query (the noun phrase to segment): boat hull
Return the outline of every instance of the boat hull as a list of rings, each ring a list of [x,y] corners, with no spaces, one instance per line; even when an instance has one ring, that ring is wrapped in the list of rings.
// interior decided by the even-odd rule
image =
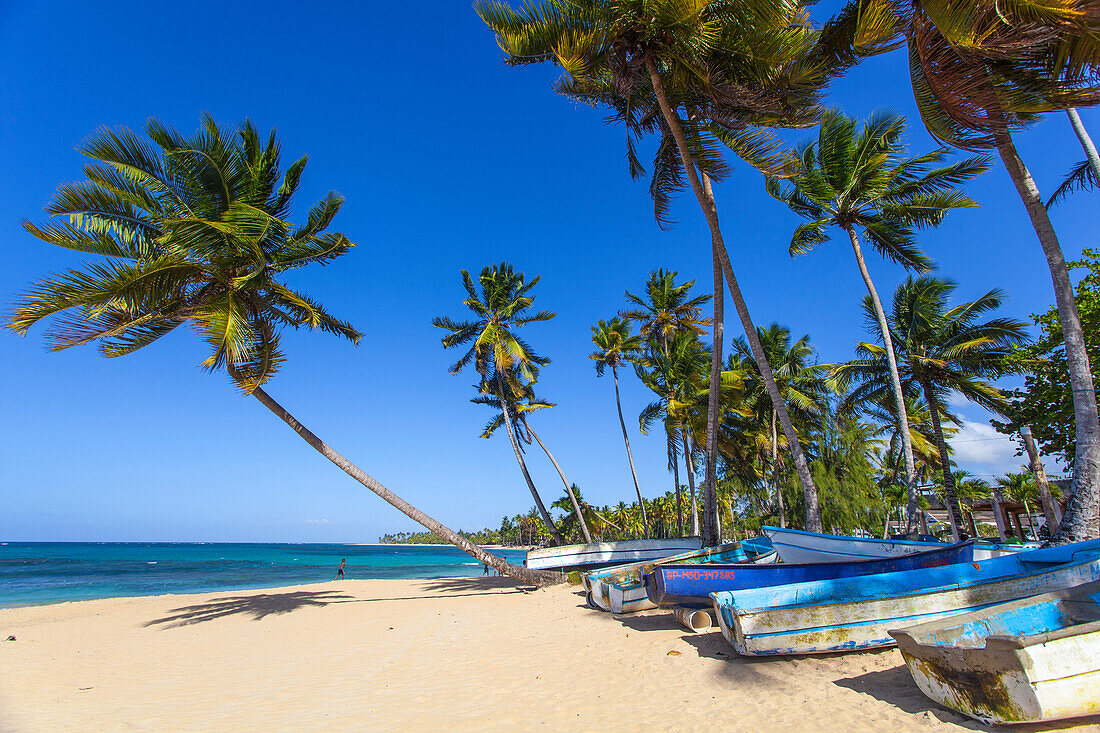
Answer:
[[[1100,540],[975,562],[926,569],[712,594],[714,606],[723,634],[739,654],[750,656],[823,653],[883,647],[895,644],[888,630],[914,625],[1001,603],[1100,580]]]
[[[643,580],[645,574],[652,572],[654,568],[668,562],[691,564],[706,564],[716,562],[730,562],[757,558],[770,551],[770,544],[765,537],[752,540],[728,543],[714,547],[671,556],[657,560],[620,565],[588,573],[584,577],[583,581],[588,592],[589,605],[602,610],[619,614],[651,609],[656,607],[648,598]]]
[[[633,540],[614,542],[606,542],[545,548],[529,551],[524,565],[531,569],[552,570],[588,569],[658,559],[676,554],[701,549],[701,538],[683,538],[668,540]]]
[[[794,564],[806,564],[848,562],[878,558],[894,557],[925,552],[932,549],[949,546],[947,543],[840,536],[766,526],[762,529],[770,538],[783,563]],[[1014,553],[1024,549],[1035,549],[1021,546],[1008,546],[979,542],[975,547],[975,559],[982,560]]]
[[[891,630],[917,686],[932,700],[989,724],[1036,722],[1100,714],[1100,583],[1089,584],[1008,603],[901,630]]]
[[[974,558],[974,542],[968,542],[955,545],[935,548],[916,554],[851,562],[792,564],[709,564],[705,566],[693,566],[676,563],[662,563],[645,577],[645,587],[649,601],[657,607],[679,607],[697,609],[710,609],[713,605],[710,593],[776,586],[804,582],[944,566],[955,563],[972,562]]]

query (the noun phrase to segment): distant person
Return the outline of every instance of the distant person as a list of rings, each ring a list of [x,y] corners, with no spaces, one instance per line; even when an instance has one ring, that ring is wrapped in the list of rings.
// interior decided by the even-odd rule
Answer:
[[[488,576],[489,574],[489,567],[487,563],[483,563],[483,576]]]
[[[345,575],[346,559],[342,558],[339,566],[337,572],[336,578],[333,580],[340,579],[344,579]]]

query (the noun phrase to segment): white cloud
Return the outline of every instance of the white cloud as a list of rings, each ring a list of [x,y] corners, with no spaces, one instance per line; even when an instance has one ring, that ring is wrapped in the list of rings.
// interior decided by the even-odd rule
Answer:
[[[315,525],[328,525],[332,523],[326,518],[321,519],[306,519],[305,522],[306,524]]]
[[[964,468],[977,475],[989,474],[1000,475],[1010,471],[1020,471],[1026,462],[1025,456],[1015,456],[1017,444],[1007,436],[1001,434],[988,424],[962,419],[961,429],[948,440],[954,452],[953,458],[960,468]]]
[[[969,407],[975,405],[971,401],[959,393],[957,392],[951,392],[947,397],[947,402],[949,406],[958,409]]]

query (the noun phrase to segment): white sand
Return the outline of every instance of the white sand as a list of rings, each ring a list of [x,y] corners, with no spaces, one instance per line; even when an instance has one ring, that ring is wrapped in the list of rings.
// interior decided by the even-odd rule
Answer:
[[[5,731],[380,730],[722,731],[798,730],[808,733],[972,729],[984,728],[927,700],[913,684],[896,651],[796,659],[747,660],[736,657],[719,633],[692,635],[680,629],[669,613],[654,611],[620,617],[588,610],[576,588],[560,587],[523,594],[504,579],[422,581],[351,581],[255,591],[94,601],[0,611],[0,640],[15,634],[16,642],[0,642],[0,729]],[[1076,722],[1080,729],[1100,730],[1094,719]]]

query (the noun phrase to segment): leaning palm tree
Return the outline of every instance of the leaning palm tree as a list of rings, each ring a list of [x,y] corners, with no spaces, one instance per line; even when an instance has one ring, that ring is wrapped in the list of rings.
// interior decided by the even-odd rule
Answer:
[[[612,371],[617,410],[633,480],[639,501],[644,537],[649,538],[649,526],[630,447],[628,435],[622,413],[617,371],[620,366],[631,361],[641,352],[644,341],[641,335],[631,335],[630,321],[619,317],[614,317],[608,321],[600,320],[592,329],[592,339],[597,349],[588,357],[595,361],[597,376],[602,376],[609,365]]]
[[[927,277],[910,277],[896,289],[888,322],[897,357],[903,389],[909,391],[920,390],[929,408],[943,476],[944,498],[956,542],[960,535],[961,520],[949,452],[942,425],[946,399],[951,393],[957,393],[991,411],[1002,413],[1008,408],[1003,393],[986,379],[1004,376],[1009,371],[1004,359],[1012,349],[1026,340],[1026,324],[1010,318],[995,318],[979,323],[980,316],[1000,308],[1003,296],[999,290],[993,290],[973,301],[950,308],[948,302],[956,286],[949,280]],[[886,399],[890,389],[890,378],[882,345],[862,343],[857,348],[858,359],[834,367],[833,375],[842,390],[853,380],[861,382],[846,398],[847,405]],[[869,325],[876,322],[873,306],[865,297],[864,314]]]
[[[480,16],[494,32],[511,65],[550,61],[560,64],[567,74],[556,88],[564,94],[595,103],[607,103],[628,125],[628,157],[634,174],[640,170],[632,137],[640,132],[661,132],[657,163],[666,173],[655,177],[651,187],[667,199],[667,192],[682,189],[685,176],[710,228],[716,299],[710,385],[713,402],[708,413],[704,540],[712,545],[716,540],[711,508],[714,502],[719,388],[723,278],[792,446],[792,454],[805,499],[808,528],[821,529],[817,495],[811,474],[754,333],[755,328],[741,293],[722,236],[708,168],[697,155],[717,138],[753,165],[782,168],[781,146],[762,125],[805,125],[815,120],[821,88],[832,59],[813,54],[819,35],[810,27],[805,7],[795,0],[761,3],[749,0],[700,3],[695,0],[627,0],[611,3],[600,0],[553,0],[525,6],[519,13],[503,3],[482,0],[475,5]],[[709,140],[694,135],[705,119]]]
[[[969,150],[997,150],[1027,212],[1049,267],[1063,337],[1074,406],[1077,445],[1073,474],[1074,494],[1052,541],[1059,544],[1097,537],[1100,499],[1100,427],[1095,386],[1073,286],[1059,240],[1032,175],[1016,149],[1011,135],[1044,113],[1100,103],[1097,71],[1100,66],[1100,13],[1087,0],[1068,0],[1040,5],[963,1],[948,5],[930,0],[851,0],[831,26],[845,31],[831,36],[839,56],[863,55],[889,49],[900,40],[909,47],[909,76],[920,115],[930,133],[946,143]]]
[[[565,487],[566,492],[571,502],[571,510],[578,522],[585,540],[588,544],[593,541],[588,524],[582,513],[582,508],[573,490],[560,465],[530,424],[529,417],[534,412],[554,407],[557,405],[534,395],[533,385],[525,385],[514,389],[523,393],[522,399],[508,399],[509,409],[512,413],[512,422],[519,440],[529,445],[532,440],[538,444],[554,467]],[[488,406],[498,413],[488,422],[480,437],[488,439],[505,421],[499,398],[491,394],[474,397],[471,402]],[[504,390],[506,398],[513,395],[513,390]]]
[[[480,394],[494,394],[502,405],[521,398],[526,384],[536,380],[540,367],[548,363],[550,359],[538,355],[515,330],[532,322],[547,321],[556,316],[554,312],[542,311],[528,315],[534,299],[529,293],[539,281],[539,275],[527,281],[523,273],[515,272],[510,264],[502,262],[498,265],[486,266],[480,272],[477,286],[467,270],[461,270],[463,284],[468,296],[462,303],[476,316],[474,321],[457,322],[445,316],[433,318],[433,325],[451,332],[441,340],[444,349],[470,345],[466,352],[449,368],[450,374],[457,374],[466,366],[472,363],[480,378],[477,386]],[[558,545],[563,542],[528,472],[512,421],[511,412],[505,408],[501,413],[517,461],[544,523]]]
[[[909,530],[917,507],[918,487],[905,404],[892,343],[882,304],[865,263],[857,232],[858,228],[881,255],[917,272],[927,272],[932,264],[914,242],[914,229],[938,226],[949,210],[978,205],[955,187],[989,169],[989,158],[977,156],[948,166],[932,167],[944,160],[947,151],[943,148],[919,157],[906,157],[901,138],[904,131],[904,118],[890,114],[875,114],[858,133],[855,120],[833,111],[823,118],[816,142],[805,143],[798,149],[803,168],[784,187],[777,178],[766,181],[769,193],[808,221],[796,228],[790,244],[790,255],[805,254],[828,239],[827,229],[834,226],[846,232],[874,310],[890,375],[909,498]]]
[[[225,370],[242,393],[254,397],[287,424],[314,449],[407,516],[499,572],[529,582],[548,583],[550,576],[515,566],[487,552],[400,498],[307,429],[263,389],[284,360],[278,333],[284,327],[308,327],[358,342],[361,334],[308,296],[281,283],[282,273],[311,264],[326,264],[344,255],[354,246],[345,235],[326,231],[344,200],[332,192],[310,209],[305,223],[295,228],[289,221],[290,205],[308,158],[302,157],[283,172],[274,130],[265,142],[247,119],[234,132],[221,128],[207,115],[200,131],[188,138],[152,118],[145,127],[152,144],[129,130],[100,130],[78,148],[93,161],[85,167],[87,182],[62,185],[46,210],[59,221],[40,225],[25,223],[28,232],[49,243],[105,259],[39,282],[17,302],[7,326],[22,334],[44,319],[54,319],[45,337],[54,351],[96,341],[103,356],[116,357],[136,352],[185,324],[196,330],[211,349],[202,366],[209,371]]]

